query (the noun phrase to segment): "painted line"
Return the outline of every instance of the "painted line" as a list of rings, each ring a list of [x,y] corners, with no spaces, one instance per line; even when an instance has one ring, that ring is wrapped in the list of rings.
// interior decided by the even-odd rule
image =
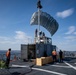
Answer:
[[[75,64],[76,64],[76,63],[75,62]]]
[[[28,67],[30,66],[20,65],[12,65],[12,67],[20,67],[25,68],[23,67]]]
[[[60,63],[55,63],[58,64]]]
[[[68,66],[63,66],[57,65],[51,65],[49,66],[59,67],[68,68],[72,68]]]
[[[75,67],[68,63],[64,61],[65,65],[66,64],[72,68],[76,70],[76,67]]]
[[[52,71],[41,69],[37,68],[33,68],[31,69],[36,70],[46,72],[55,74],[60,75],[68,75],[66,74],[60,73]],[[27,66],[23,65],[25,66],[17,65],[12,65],[12,67],[24,67],[22,68],[26,67],[30,67],[28,66]]]
[[[45,72],[51,73],[59,75],[68,75],[66,74],[60,73],[52,71],[42,69],[36,68],[32,68],[32,69]]]

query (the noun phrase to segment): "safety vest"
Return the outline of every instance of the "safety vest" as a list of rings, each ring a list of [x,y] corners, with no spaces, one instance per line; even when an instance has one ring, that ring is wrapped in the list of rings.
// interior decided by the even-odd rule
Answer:
[[[52,55],[57,55],[56,51],[54,51],[53,50]]]
[[[7,51],[6,53],[6,57],[10,57],[10,51]]]

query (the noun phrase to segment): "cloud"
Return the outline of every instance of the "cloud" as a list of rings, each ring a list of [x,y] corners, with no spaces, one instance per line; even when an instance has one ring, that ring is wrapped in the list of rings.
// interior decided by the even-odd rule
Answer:
[[[18,49],[19,50],[20,49],[20,45],[23,44],[33,43],[32,42],[32,37],[27,35],[26,34],[25,32],[21,31],[16,31],[15,34],[15,36],[11,37],[0,36],[0,48],[4,49],[8,49],[10,47],[13,49]]]
[[[65,43],[69,44],[67,45],[72,45],[76,44],[76,36],[70,36],[72,35],[68,36],[65,36],[64,38],[66,42]]]
[[[17,31],[14,33],[16,33],[14,37],[8,37],[0,36],[0,44],[16,44],[20,43],[18,44],[24,43],[28,43],[28,41],[31,42],[32,38],[31,36],[25,35],[27,34],[21,31]]]
[[[76,36],[68,36],[64,37],[65,39],[72,40],[76,40]]]
[[[32,39],[32,37],[25,34],[25,33],[21,31],[17,31],[15,32],[16,34],[14,38],[18,41],[19,40],[20,41],[24,41],[22,42],[28,43],[28,41]]]
[[[75,52],[76,48],[76,26],[71,26],[67,29],[69,30],[63,35],[65,36],[60,36],[59,38],[59,35],[57,39],[59,40],[56,40],[55,44],[60,48],[64,50],[71,50],[69,51],[74,50]],[[66,34],[67,34],[67,35],[66,36]],[[62,39],[61,40],[61,38],[62,38]],[[53,42],[54,42],[54,41],[53,40]],[[58,42],[57,43],[57,41],[58,41]]]
[[[57,12],[56,16],[57,14],[57,17],[64,18],[65,18],[73,14],[74,10],[72,7],[71,9],[65,10],[61,12]]]
[[[76,34],[76,32],[73,33]]]
[[[0,36],[0,44],[6,44],[11,43],[11,38],[2,36]]]
[[[71,26],[68,28],[68,32],[64,33],[68,35],[64,37],[65,39],[71,42],[75,42],[76,40],[76,34],[75,36],[76,32],[76,27],[75,26]]]
[[[15,39],[24,40],[26,36],[24,32],[20,31],[16,31],[15,33],[16,33]]]
[[[70,30],[64,34],[76,34],[75,29],[76,31],[76,27],[75,26],[71,26],[67,29]]]
[[[10,40],[10,38],[8,37],[0,36],[0,40]]]

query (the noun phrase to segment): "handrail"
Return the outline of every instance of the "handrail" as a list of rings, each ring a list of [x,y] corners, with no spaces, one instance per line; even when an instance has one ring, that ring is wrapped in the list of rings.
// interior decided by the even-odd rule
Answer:
[[[17,59],[21,58],[21,54],[19,53],[14,54],[16,53],[12,53],[11,56],[10,60],[13,60],[16,56]],[[6,60],[6,54],[0,54],[0,60]]]

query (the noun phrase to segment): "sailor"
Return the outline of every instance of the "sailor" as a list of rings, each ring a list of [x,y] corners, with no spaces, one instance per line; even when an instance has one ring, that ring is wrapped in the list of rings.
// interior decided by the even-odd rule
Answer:
[[[56,62],[56,59],[57,53],[55,49],[52,51],[53,61],[54,62]]]
[[[6,53],[6,67],[9,68],[10,59],[11,53],[11,49],[10,47]]]
[[[42,31],[40,31],[39,34],[40,37],[42,37]]]
[[[60,62],[63,62],[63,53],[60,49],[59,54]]]
[[[45,37],[45,33],[43,31],[43,37]]]
[[[36,28],[35,33],[35,37],[37,37],[38,31]]]

